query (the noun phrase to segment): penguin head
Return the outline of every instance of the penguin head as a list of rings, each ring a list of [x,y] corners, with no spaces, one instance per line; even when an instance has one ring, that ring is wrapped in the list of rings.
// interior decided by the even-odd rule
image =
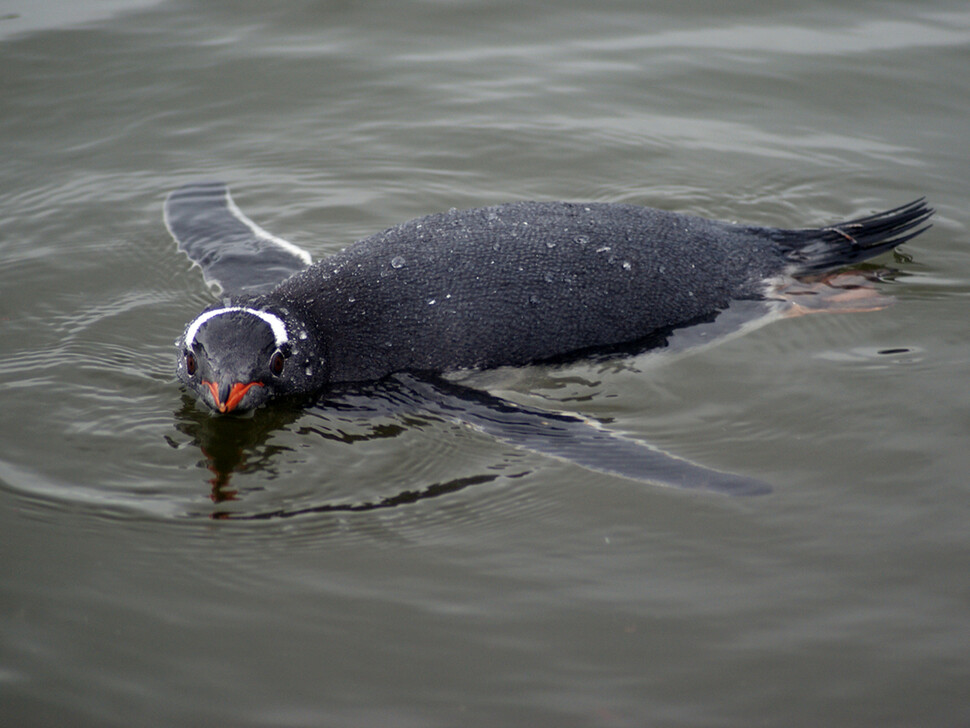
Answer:
[[[303,329],[285,321],[285,313],[244,306],[211,307],[191,321],[183,334],[175,343],[178,349],[177,372],[178,379],[196,393],[203,402],[220,413],[250,411],[275,397],[310,393],[319,389],[325,379],[323,362],[309,354],[316,347]],[[295,341],[290,335],[297,328]]]

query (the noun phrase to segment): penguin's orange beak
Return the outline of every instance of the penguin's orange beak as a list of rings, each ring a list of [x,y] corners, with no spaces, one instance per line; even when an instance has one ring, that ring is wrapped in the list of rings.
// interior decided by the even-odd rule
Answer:
[[[203,384],[207,386],[212,393],[216,405],[220,413],[225,413],[233,411],[245,395],[253,386],[265,386],[260,382],[253,382],[245,383],[237,382],[232,385],[225,402],[221,402],[218,384],[207,380],[203,380]]]

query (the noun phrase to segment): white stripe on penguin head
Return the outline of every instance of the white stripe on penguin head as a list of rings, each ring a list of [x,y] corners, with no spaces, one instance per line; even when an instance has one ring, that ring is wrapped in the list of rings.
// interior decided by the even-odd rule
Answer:
[[[288,336],[284,322],[274,314],[264,311],[242,307],[226,307],[205,312],[194,320],[187,328],[185,334],[185,346],[191,349],[197,332],[203,324],[213,318],[227,313],[242,312],[252,315],[262,320],[272,329],[277,348],[288,342]]]

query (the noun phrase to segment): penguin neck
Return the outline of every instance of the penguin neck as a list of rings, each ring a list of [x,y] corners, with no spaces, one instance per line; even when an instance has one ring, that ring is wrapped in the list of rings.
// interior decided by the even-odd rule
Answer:
[[[289,355],[285,377],[288,391],[295,394],[310,394],[323,389],[330,381],[330,371],[327,341],[312,320],[308,320],[305,303],[293,301],[274,291],[264,294],[236,299],[229,304],[250,309],[271,320],[276,318],[285,330]]]

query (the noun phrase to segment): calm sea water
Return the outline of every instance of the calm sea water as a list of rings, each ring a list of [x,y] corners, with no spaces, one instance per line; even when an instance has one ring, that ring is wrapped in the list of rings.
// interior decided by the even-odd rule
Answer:
[[[970,14],[964,2],[487,2],[68,2],[8,0],[0,9],[0,724],[23,726],[497,726],[966,725],[970,720],[970,447],[970,245]],[[322,256],[368,234],[425,213],[520,199],[623,201],[761,224],[809,227],[927,196],[938,211],[933,230],[878,263],[896,269],[879,288],[896,302],[881,312],[785,320],[689,353],[500,372],[475,380],[497,395],[547,409],[573,411],[686,458],[771,482],[773,494],[744,500],[670,490],[587,471],[434,417],[327,410],[271,412],[230,424],[199,412],[174,382],[172,340],[212,295],[166,233],[160,210],[167,191],[198,177],[228,181],[241,207],[266,228]]]

